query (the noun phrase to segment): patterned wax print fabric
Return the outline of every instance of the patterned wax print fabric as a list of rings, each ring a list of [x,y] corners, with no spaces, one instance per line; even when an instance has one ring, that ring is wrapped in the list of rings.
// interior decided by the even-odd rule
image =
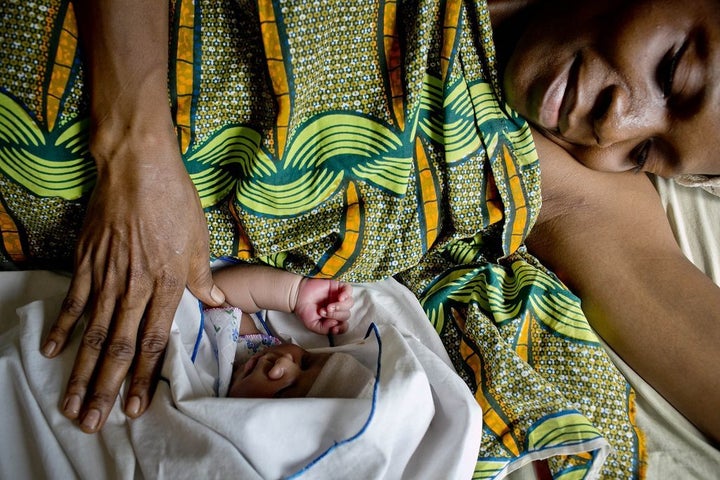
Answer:
[[[321,2],[302,0],[176,0],[171,3],[169,91],[182,157],[200,196],[208,220],[212,256],[265,263],[307,275],[368,282],[394,274],[418,295],[456,365],[484,412],[484,434],[475,476],[495,479],[531,459],[547,458],[555,478],[582,478],[599,471],[606,478],[637,478],[643,474],[642,438],[633,425],[633,392],[610,362],[580,310],[578,299],[524,251],[523,242],[540,209],[539,165],[527,124],[506,108],[499,95],[488,9],[483,0],[328,0]],[[0,82],[0,258],[7,269],[68,266],[95,176],[94,164],[88,153],[88,116],[73,4],[65,0],[6,0],[0,3],[2,42]],[[612,451],[603,464],[606,440]]]

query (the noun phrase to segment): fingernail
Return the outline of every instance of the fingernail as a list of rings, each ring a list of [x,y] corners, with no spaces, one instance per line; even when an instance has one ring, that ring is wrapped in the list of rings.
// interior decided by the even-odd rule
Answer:
[[[214,301],[218,304],[222,304],[225,300],[225,297],[223,293],[214,285],[213,286],[211,290],[211,296]]]
[[[69,416],[73,417],[73,418],[77,416],[80,410],[82,401],[78,395],[72,395],[67,397],[64,404],[63,409],[64,413]]]
[[[57,347],[57,346],[56,342],[51,340],[46,343],[42,348],[42,352],[44,356],[48,357],[52,356],[55,351]]]
[[[136,396],[132,396],[128,399],[125,411],[127,415],[134,418],[139,415],[140,411],[141,402],[139,397]]]
[[[83,419],[81,424],[86,430],[95,431],[98,427],[101,415],[99,410],[95,409],[90,409],[87,413]]]

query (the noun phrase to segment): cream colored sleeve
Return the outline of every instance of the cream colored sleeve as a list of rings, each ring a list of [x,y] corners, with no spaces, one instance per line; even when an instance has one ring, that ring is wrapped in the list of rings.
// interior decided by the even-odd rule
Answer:
[[[227,304],[240,308],[243,312],[252,313],[265,309],[291,313],[295,308],[302,276],[271,267],[258,265],[239,264],[220,269],[213,273],[216,284],[225,294]]]

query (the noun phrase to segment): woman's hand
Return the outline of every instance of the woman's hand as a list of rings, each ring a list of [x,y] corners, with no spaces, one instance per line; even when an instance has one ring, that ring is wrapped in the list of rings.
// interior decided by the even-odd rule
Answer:
[[[61,311],[44,344],[43,352],[51,358],[62,350],[83,313],[87,314],[88,320],[62,405],[63,412],[69,419],[79,419],[81,427],[87,433],[96,432],[105,422],[131,366],[132,370],[124,411],[131,417],[137,417],[148,407],[156,384],[173,317],[185,286],[203,302],[209,305],[221,305],[225,299],[213,282],[209,267],[208,236],[206,222],[197,193],[181,161],[171,128],[165,138],[126,139],[98,159],[98,180],[88,207],[85,221],[76,250],[75,273]]]
[[[156,383],[173,316],[185,286],[203,302],[213,307],[224,303],[224,296],[214,284],[209,270],[208,231],[199,198],[181,160],[168,99],[168,1],[158,0],[78,0],[74,2],[84,57],[84,79],[90,95],[91,151],[97,166],[97,179],[77,246],[74,276],[60,313],[41,349],[50,358],[61,352],[83,313],[87,316],[87,324],[61,407],[67,418],[78,419],[84,432],[96,432],[105,422],[128,372],[132,369],[124,411],[135,418],[147,409]]]
[[[341,334],[348,330],[347,320],[350,316],[350,310],[354,303],[351,285],[334,280],[309,278],[304,278],[300,283],[296,305],[294,310],[295,314],[309,330],[321,334]]]

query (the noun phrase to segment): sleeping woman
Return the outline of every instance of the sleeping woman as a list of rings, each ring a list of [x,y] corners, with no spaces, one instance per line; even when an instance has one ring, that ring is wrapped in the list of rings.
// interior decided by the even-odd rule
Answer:
[[[720,174],[720,138],[715,133],[720,125],[720,5],[715,0],[604,2],[541,1],[498,27],[499,41],[513,44],[498,46],[504,65],[503,85],[508,103],[531,123],[543,170],[543,206],[538,223],[528,239],[529,248],[557,272],[583,300],[583,308],[595,330],[636,370],[717,442],[720,431],[720,416],[708,417],[709,407],[720,399],[720,378],[707,370],[705,361],[718,358],[710,343],[718,340],[720,301],[717,288],[686,262],[676,247],[647,178],[636,172],[651,172],[661,176],[706,179]],[[622,175],[597,174],[568,162],[568,154],[589,168],[609,172],[629,172]],[[627,265],[613,272],[597,266],[609,263]],[[509,40],[519,21],[523,33],[513,41]],[[661,345],[669,346],[680,357],[668,353]],[[684,339],[676,338],[680,328]],[[626,297],[627,303],[615,301]]]
[[[185,286],[207,305],[222,305],[225,295],[211,279],[208,258],[225,257],[264,263],[305,275],[365,282],[395,275],[419,297],[460,373],[494,421],[485,425],[481,456],[501,470],[527,453],[550,451],[558,446],[533,443],[530,433],[556,427],[556,419],[583,433],[586,417],[627,456],[608,463],[606,475],[640,469],[642,438],[633,425],[631,391],[606,357],[594,332],[714,442],[720,440],[720,378],[708,366],[720,362],[720,289],[681,255],[652,185],[639,169],[672,176],[682,173],[720,174],[711,155],[717,148],[720,7],[712,0],[578,2],[330,1],[318,6],[304,1],[171,2],[138,0],[58,1],[41,16],[53,32],[73,31],[76,13],[83,65],[69,35],[47,35],[19,4],[4,5],[13,21],[3,25],[12,62],[2,66],[4,116],[47,148],[25,147],[20,136],[5,132],[1,193],[8,220],[3,223],[4,259],[20,267],[66,263],[75,251],[73,279],[63,309],[42,348],[47,357],[58,355],[84,312],[90,317],[63,402],[65,414],[90,432],[99,431],[129,371],[127,414],[136,418],[148,408],[174,311]],[[65,176],[29,175],[54,158]],[[624,408],[596,412],[606,393]],[[578,467],[569,456],[552,470],[566,473]],[[17,65],[44,73],[25,75]]]
[[[644,171],[667,177],[691,174],[720,175],[720,162],[716,153],[720,148],[720,137],[709,134],[720,127],[720,32],[717,1],[692,2],[692,7],[672,1],[594,2],[537,2],[533,15],[504,66],[503,83],[508,102],[542,134],[590,168],[606,171]]]

